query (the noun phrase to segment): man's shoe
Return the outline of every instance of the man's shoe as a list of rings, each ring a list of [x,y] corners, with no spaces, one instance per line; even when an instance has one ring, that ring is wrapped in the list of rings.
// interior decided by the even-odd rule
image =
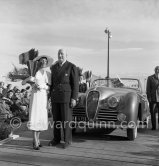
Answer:
[[[67,143],[67,142],[63,144],[63,148],[65,149],[69,147],[71,144],[72,143]]]
[[[59,142],[57,142],[53,140],[49,142],[48,146],[55,146],[61,143]]]

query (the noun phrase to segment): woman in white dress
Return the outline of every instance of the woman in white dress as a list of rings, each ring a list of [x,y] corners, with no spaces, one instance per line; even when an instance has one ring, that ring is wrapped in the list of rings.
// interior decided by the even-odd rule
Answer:
[[[23,81],[22,84],[29,83],[32,85],[32,90],[30,99],[29,110],[29,117],[28,128],[33,131],[33,147],[35,150],[39,150],[41,146],[39,136],[40,136],[40,132],[48,129],[48,95],[47,91],[49,90],[50,80],[51,82],[51,76],[50,72],[46,71],[46,69],[45,68],[51,65],[53,61],[53,60],[51,57],[47,56],[43,55],[45,56],[39,56],[34,59],[34,61],[38,61],[40,65],[38,66],[40,66],[34,77],[30,77],[30,78]]]

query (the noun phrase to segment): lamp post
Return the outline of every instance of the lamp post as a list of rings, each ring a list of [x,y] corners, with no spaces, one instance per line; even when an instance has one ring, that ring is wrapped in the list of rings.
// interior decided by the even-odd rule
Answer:
[[[104,32],[107,34],[108,34],[108,47],[107,60],[107,77],[105,78],[109,78],[109,40],[112,36],[111,37],[111,32],[110,31],[107,27]]]

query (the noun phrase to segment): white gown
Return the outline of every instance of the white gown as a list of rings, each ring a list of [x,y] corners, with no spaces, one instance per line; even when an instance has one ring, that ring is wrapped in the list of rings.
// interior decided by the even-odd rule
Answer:
[[[29,108],[29,117],[28,128],[31,130],[40,131],[49,129],[48,128],[48,101],[47,92],[48,86],[46,85],[47,83],[50,84],[51,78],[50,79],[51,75],[48,71],[43,70],[45,69],[40,69],[36,74],[34,78],[34,81],[39,85],[40,89],[40,90],[37,91],[33,89],[31,94]]]

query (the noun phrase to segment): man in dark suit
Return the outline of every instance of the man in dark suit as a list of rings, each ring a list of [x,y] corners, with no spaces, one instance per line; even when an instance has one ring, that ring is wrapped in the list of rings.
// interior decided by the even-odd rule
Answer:
[[[50,89],[52,105],[52,111],[54,123],[54,139],[48,143],[53,146],[54,146],[60,143],[61,139],[61,123],[62,125],[64,135],[64,139],[65,143],[64,144],[64,148],[65,148],[71,144],[72,138],[72,131],[71,127],[72,115],[72,108],[76,105],[77,95],[78,97],[79,84],[79,80],[78,76],[77,67],[73,64],[68,61],[67,60],[67,56],[66,52],[62,49],[61,48],[58,52],[58,61],[50,68],[51,70],[51,85]]]
[[[148,100],[149,102],[151,117],[152,126],[152,130],[155,130],[156,128],[156,113],[155,111],[157,107],[158,113],[158,121],[159,119],[159,66],[156,66],[155,69],[155,74],[152,75],[148,77],[147,82],[147,87],[146,91]]]

